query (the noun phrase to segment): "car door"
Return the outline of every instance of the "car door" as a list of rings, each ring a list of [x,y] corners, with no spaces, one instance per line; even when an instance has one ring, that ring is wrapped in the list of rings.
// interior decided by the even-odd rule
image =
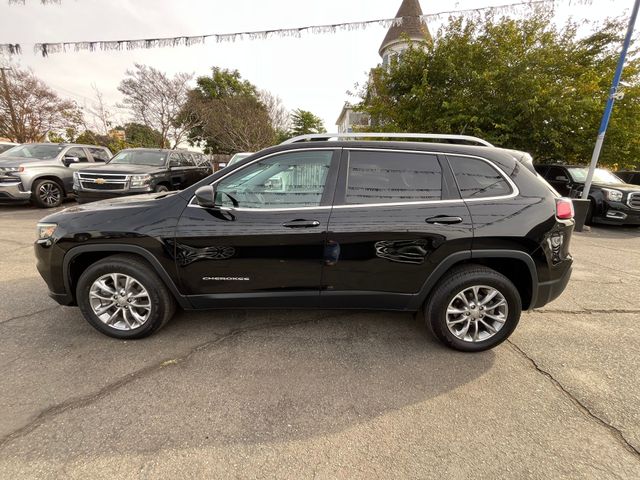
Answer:
[[[88,166],[91,163],[90,156],[84,147],[70,147],[62,156],[62,160],[64,167],[62,178],[66,192],[73,192],[73,172],[77,171]],[[65,158],[69,159],[74,159],[72,162],[68,161],[65,166]]]
[[[348,306],[367,308],[406,308],[410,299],[422,290],[429,275],[451,253],[471,250],[472,224],[468,209],[455,189],[451,172],[445,169],[438,154],[419,151],[351,148],[344,150],[334,206],[330,220],[325,253],[325,268],[323,272],[321,302],[325,307],[340,307],[345,297],[349,297]]]
[[[186,188],[189,184],[189,178],[192,173],[187,161],[182,153],[178,152],[174,152],[170,154],[168,166],[169,164],[169,174],[172,190],[180,190]]]
[[[182,289],[193,297],[194,304],[201,307],[240,306],[250,307],[263,305],[312,307],[318,305],[324,246],[339,159],[339,149],[312,148],[281,152],[262,157],[224,176],[215,183],[220,208],[206,210],[192,201],[179,219],[175,241],[176,261]]]
[[[555,190],[563,196],[569,196],[571,192],[572,187],[571,183],[571,179],[568,172],[565,168],[557,166],[550,166],[545,176],[545,177],[549,183],[553,186]]]

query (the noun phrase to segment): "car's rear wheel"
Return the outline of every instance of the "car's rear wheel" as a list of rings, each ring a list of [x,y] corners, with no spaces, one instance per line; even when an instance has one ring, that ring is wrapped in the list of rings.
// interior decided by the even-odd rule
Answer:
[[[59,183],[54,180],[46,179],[35,181],[32,187],[32,201],[40,208],[55,208],[61,205],[64,197],[64,189]]]
[[[166,324],[175,311],[175,300],[157,274],[142,259],[129,255],[117,255],[102,260],[92,265],[84,271],[78,282],[76,293],[79,306],[85,318],[94,328],[111,337],[122,339],[137,339],[149,336]]]
[[[520,295],[517,289],[509,279],[495,270],[480,265],[459,267],[453,270],[437,285],[425,306],[425,319],[435,336],[448,346],[457,350],[469,352],[477,352],[493,348],[507,339],[515,329],[519,321],[522,307]]]

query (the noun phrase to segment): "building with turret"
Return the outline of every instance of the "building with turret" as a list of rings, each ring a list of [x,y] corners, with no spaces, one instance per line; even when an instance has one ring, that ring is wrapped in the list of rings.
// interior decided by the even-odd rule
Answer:
[[[426,25],[421,19],[423,12],[419,0],[403,0],[395,18],[403,18],[402,24],[390,27],[379,49],[379,53],[383,65],[389,65],[393,58],[398,56],[414,42],[432,41],[432,37]],[[354,111],[352,105],[346,102],[336,123],[338,127],[338,133],[349,133],[369,125],[369,117],[364,113]]]

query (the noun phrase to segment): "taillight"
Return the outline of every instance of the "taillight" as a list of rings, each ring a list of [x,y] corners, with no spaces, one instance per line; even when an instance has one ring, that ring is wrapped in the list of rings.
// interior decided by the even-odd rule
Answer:
[[[564,198],[556,198],[556,215],[558,219],[573,219],[575,215],[574,205],[571,199],[562,197]]]

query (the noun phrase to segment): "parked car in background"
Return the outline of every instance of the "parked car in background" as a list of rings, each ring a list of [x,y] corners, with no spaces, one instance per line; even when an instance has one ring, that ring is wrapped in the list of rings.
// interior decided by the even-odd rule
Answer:
[[[78,202],[83,203],[110,198],[152,192],[165,192],[184,189],[206,177],[212,173],[212,168],[210,164],[202,154],[194,154],[188,151],[138,148],[122,150],[104,165],[83,169],[74,173],[73,189],[76,194]]]
[[[165,325],[178,304],[186,309],[227,308],[322,308],[421,311],[434,334],[449,347],[465,351],[484,351],[505,341],[515,329],[523,309],[540,308],[560,295],[570,279],[573,259],[568,251],[574,226],[572,201],[561,197],[535,173],[528,154],[493,147],[478,138],[479,146],[417,142],[359,141],[306,141],[308,135],[289,144],[269,148],[180,192],[147,195],[74,207],[40,221],[36,246],[37,266],[54,299],[65,305],[77,305],[89,323],[104,334],[123,339],[143,338]],[[159,164],[161,153],[147,158]],[[108,171],[118,157],[101,169]]]
[[[243,153],[237,153],[234,155],[232,157],[226,165],[226,167],[227,167],[231,166],[252,155],[253,155],[253,153],[247,152]]]
[[[39,143],[19,145],[10,149],[0,155],[0,202],[32,202],[40,208],[52,208],[60,206],[65,198],[73,195],[73,173],[84,166],[105,162],[111,157],[111,153],[107,148],[93,145]]]
[[[0,154],[14,147],[19,145],[20,144],[10,142],[6,142],[2,141],[1,143],[0,141]]]
[[[640,185],[640,171],[620,171],[615,174],[628,184]]]
[[[640,225],[640,186],[630,184],[606,169],[596,169],[589,195],[591,201],[586,220],[587,225],[594,223],[621,225]],[[559,165],[536,165],[536,170],[562,195],[577,198],[581,198],[588,173],[588,168],[581,166]]]

